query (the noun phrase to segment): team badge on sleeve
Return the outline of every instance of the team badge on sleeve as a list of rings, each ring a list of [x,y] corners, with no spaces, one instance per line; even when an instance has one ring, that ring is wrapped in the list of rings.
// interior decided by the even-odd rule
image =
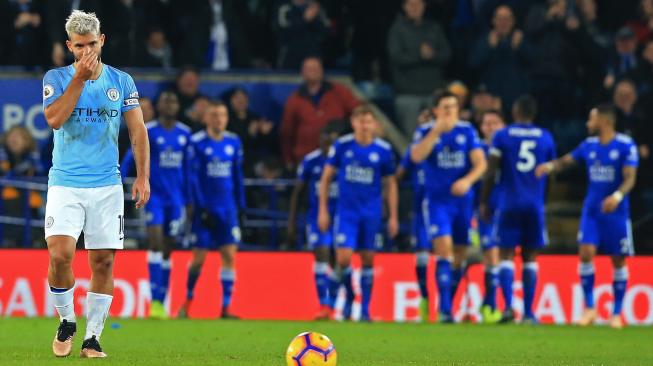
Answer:
[[[54,89],[52,85],[48,84],[45,84],[43,88],[43,99],[47,99],[53,95],[54,93]]]

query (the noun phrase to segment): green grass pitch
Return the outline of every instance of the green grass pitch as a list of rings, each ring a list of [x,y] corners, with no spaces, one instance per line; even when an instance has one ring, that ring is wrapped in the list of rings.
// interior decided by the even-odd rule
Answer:
[[[617,331],[605,327],[581,328],[565,326],[498,326],[376,323],[371,324],[312,322],[189,320],[173,320],[165,321],[109,319],[101,340],[102,345],[110,358],[103,360],[83,360],[78,357],[85,322],[80,322],[72,356],[65,359],[56,359],[51,352],[51,343],[58,322],[53,319],[33,319],[1,318],[0,323],[0,365],[72,365],[93,363],[99,365],[285,365],[285,350],[292,337],[303,331],[311,330],[324,333],[332,339],[338,352],[339,365],[637,365],[653,365],[653,327],[632,327]]]

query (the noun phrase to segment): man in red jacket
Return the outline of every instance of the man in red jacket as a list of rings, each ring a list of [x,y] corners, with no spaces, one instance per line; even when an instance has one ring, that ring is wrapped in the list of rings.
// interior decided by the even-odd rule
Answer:
[[[343,86],[333,82],[325,81],[321,60],[312,56],[304,60],[301,73],[304,82],[288,99],[285,106],[280,132],[283,158],[286,168],[293,169],[302,159],[305,155],[318,147],[319,136],[321,129],[331,121],[337,119],[347,119],[353,109],[361,103],[352,95],[350,90]]]

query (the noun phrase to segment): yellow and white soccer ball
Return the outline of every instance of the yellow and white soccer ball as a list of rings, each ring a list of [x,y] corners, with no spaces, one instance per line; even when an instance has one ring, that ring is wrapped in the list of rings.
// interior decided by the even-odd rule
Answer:
[[[337,353],[333,344],[329,338],[322,334],[314,332],[305,332],[296,336],[291,342],[286,353],[287,366],[335,366],[337,363]]]

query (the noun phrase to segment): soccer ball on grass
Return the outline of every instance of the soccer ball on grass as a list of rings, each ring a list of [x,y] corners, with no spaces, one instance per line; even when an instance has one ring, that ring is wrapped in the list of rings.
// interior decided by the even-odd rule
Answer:
[[[298,335],[293,339],[288,347],[286,354],[287,366],[335,366],[337,362],[337,353],[333,344],[329,338],[322,334],[314,332],[305,332]]]

